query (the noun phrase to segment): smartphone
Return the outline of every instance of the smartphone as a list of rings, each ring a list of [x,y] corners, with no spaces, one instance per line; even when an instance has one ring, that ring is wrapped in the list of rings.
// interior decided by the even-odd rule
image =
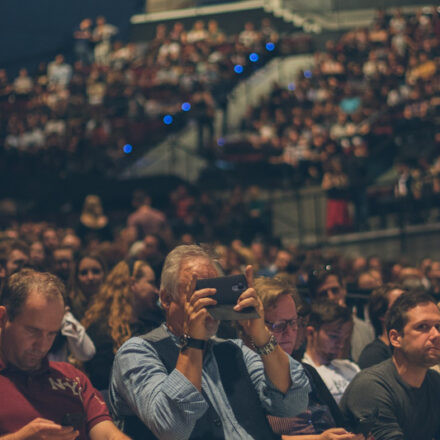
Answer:
[[[76,430],[80,430],[83,426],[85,421],[85,417],[83,413],[66,413],[63,417],[61,423],[62,426],[71,426]]]
[[[198,290],[205,288],[216,288],[216,293],[213,297],[218,303],[214,306],[207,307],[208,311],[215,319],[222,320],[236,320],[260,318],[254,307],[249,307],[240,311],[233,310],[233,308],[237,303],[237,301],[240,296],[248,287],[247,281],[244,275],[240,274],[236,275],[222,277],[202,279],[197,280],[195,289]]]

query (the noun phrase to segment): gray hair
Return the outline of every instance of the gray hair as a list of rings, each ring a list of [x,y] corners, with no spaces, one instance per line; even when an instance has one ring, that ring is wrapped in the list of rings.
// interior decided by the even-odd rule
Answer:
[[[161,279],[160,290],[169,294],[173,300],[179,300],[179,294],[178,287],[179,279],[179,275],[182,264],[185,260],[195,258],[203,258],[211,261],[216,269],[220,277],[222,275],[222,271],[214,253],[205,248],[198,245],[180,245],[173,249],[167,256],[164,263],[161,275]]]

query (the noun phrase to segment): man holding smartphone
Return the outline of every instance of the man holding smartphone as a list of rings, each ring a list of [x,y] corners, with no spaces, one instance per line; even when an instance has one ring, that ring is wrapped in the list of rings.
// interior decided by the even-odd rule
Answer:
[[[127,436],[117,429],[109,415],[106,405],[98,391],[94,389],[89,380],[83,373],[67,363],[48,361],[47,354],[60,328],[65,309],[64,300],[64,285],[56,276],[48,273],[40,273],[30,269],[24,269],[9,278],[2,295],[2,305],[0,305],[0,440],[28,440],[41,439],[64,440],[128,440]]]
[[[201,246],[185,245],[176,248],[167,256],[162,272],[160,298],[166,314],[166,324],[142,337],[132,338],[121,347],[115,358],[110,389],[111,409],[116,415],[125,419],[125,432],[135,438],[185,439],[189,438],[220,439],[265,439],[274,438],[264,415],[268,413],[280,416],[293,416],[305,410],[308,402],[309,383],[301,365],[288,356],[277,344],[275,339],[265,325],[263,307],[253,288],[252,269],[249,265],[246,270],[248,287],[239,297],[234,308],[235,312],[251,307],[255,308],[260,318],[240,321],[244,331],[252,340],[258,352],[253,352],[237,340],[220,340],[215,337],[219,322],[210,315],[208,308],[216,304],[214,288],[195,289],[197,279],[219,277],[220,271],[213,258]]]

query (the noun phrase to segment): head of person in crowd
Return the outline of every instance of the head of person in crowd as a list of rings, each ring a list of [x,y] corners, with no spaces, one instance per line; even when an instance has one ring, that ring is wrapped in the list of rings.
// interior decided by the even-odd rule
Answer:
[[[79,252],[81,248],[81,240],[77,235],[72,232],[68,232],[62,239],[61,242],[61,246],[65,247],[69,247],[72,248],[75,253]]]
[[[294,297],[296,290],[287,281],[277,278],[262,277],[255,280],[254,288],[262,301],[265,312],[265,321],[268,328],[275,336],[279,345],[290,355],[296,347],[297,334],[298,328],[298,315]]]
[[[309,274],[308,279],[308,285],[312,299],[326,298],[342,306],[345,306],[346,296],[347,292],[345,286],[342,276],[339,272],[330,265],[326,265],[322,266],[315,267]]]
[[[388,344],[388,339],[385,324],[385,317],[387,312],[396,299],[405,291],[404,287],[398,284],[392,283],[387,283],[373,290],[369,298],[368,307],[369,316],[375,332],[376,338],[385,335],[384,342]]]
[[[149,313],[157,310],[158,290],[156,286],[155,275],[152,269],[146,262],[140,260],[120,261],[109,273],[99,291],[94,297],[90,306],[86,313],[82,322],[86,329],[95,323],[109,328],[113,342],[114,353],[128,339],[132,336],[132,326]]]
[[[6,275],[9,276],[18,271],[29,264],[29,247],[24,241],[18,240],[13,240],[11,241],[6,241],[0,244],[0,253],[3,254],[6,261]]]
[[[58,247],[53,250],[53,270],[56,275],[65,283],[67,283],[74,266],[74,252],[72,248],[64,246],[62,247]]]
[[[327,298],[321,298],[312,303],[311,311],[307,328],[307,345],[306,352],[316,365],[327,365],[333,360],[339,357],[342,350],[351,334],[353,324],[352,315],[349,309]]]
[[[163,258],[162,247],[163,249],[163,244],[161,239],[158,235],[154,234],[148,234],[144,237],[143,241],[145,248],[145,253],[144,258],[148,261],[154,261],[159,260]]]
[[[6,365],[11,364],[23,371],[33,371],[39,369],[53,342],[60,327],[64,312],[64,285],[56,276],[48,273],[37,272],[31,269],[23,269],[9,277],[4,289],[0,311],[0,335],[1,359]]]
[[[46,253],[47,256],[51,256],[53,251],[59,244],[59,240],[56,229],[52,227],[46,227],[41,233],[41,240],[45,249]]]
[[[96,195],[90,194],[86,196],[83,204],[82,211],[80,218],[80,222],[85,226],[91,229],[100,229],[105,227],[108,223],[108,218],[104,214],[101,198]]]
[[[68,284],[68,296],[70,304],[73,310],[73,314],[79,319],[83,317],[94,296],[97,294],[105,278],[107,271],[106,263],[100,255],[95,253],[84,253],[77,258]]]
[[[29,249],[29,262],[32,267],[36,269],[43,269],[46,264],[46,256],[44,247],[42,242],[38,240],[31,242]]]
[[[369,291],[378,287],[382,285],[382,277],[380,272],[376,269],[369,269],[360,273],[357,279],[357,289]]]
[[[426,268],[426,276],[429,282],[429,285],[431,293],[437,298],[440,296],[440,261],[432,261],[430,265]]]
[[[413,369],[418,367],[425,369],[432,367],[440,362],[440,311],[433,297],[421,289],[416,289],[402,293],[395,301],[387,313],[385,323],[390,343],[390,347],[398,364],[403,363],[409,368]]]
[[[208,251],[197,245],[181,245],[173,249],[167,256],[164,263],[162,271],[160,289],[160,302],[165,312],[167,325],[168,327],[175,335],[180,336],[184,333],[184,317],[185,303],[188,295],[192,294],[190,287],[194,276],[198,278],[211,278],[221,276],[221,270],[215,262],[215,257]],[[204,325],[208,336],[214,336],[218,328],[219,322],[207,314]]]
[[[409,266],[402,267],[399,273],[398,278],[398,282],[408,289],[424,288],[423,281],[423,275],[420,269],[411,265],[407,265]]]
[[[379,273],[382,269],[382,261],[379,256],[375,255],[372,255],[368,257],[367,261],[367,265],[369,269],[374,269],[379,271]]]
[[[276,257],[274,263],[275,269],[276,267],[277,272],[286,272],[288,271],[293,259],[292,253],[284,249],[281,249],[277,252]]]
[[[351,271],[356,274],[363,272],[367,267],[367,260],[365,257],[361,256],[358,256],[354,257],[351,263]]]

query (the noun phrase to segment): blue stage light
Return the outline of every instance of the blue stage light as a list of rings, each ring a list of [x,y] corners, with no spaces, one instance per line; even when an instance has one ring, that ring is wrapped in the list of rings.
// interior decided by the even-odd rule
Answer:
[[[241,74],[243,71],[243,66],[238,64],[234,66],[234,72],[238,74]]]
[[[173,117],[170,115],[165,115],[163,118],[163,122],[167,125],[168,125],[172,124],[173,120]]]
[[[296,86],[294,82],[292,82],[288,84],[288,90],[293,91],[296,89]]]
[[[132,145],[128,144],[127,144],[123,146],[123,150],[125,154],[129,154],[131,153],[133,149]]]
[[[249,60],[252,62],[257,62],[259,59],[259,55],[256,53],[251,53],[249,56]]]
[[[219,139],[218,137],[217,144],[218,146],[223,147],[225,143],[225,139],[221,137]]]
[[[275,48],[275,44],[271,42],[267,42],[269,43],[266,43],[266,50],[269,51],[273,51]]]
[[[312,76],[312,72],[309,70],[305,70],[304,73],[304,77],[307,78],[311,78]]]
[[[188,112],[191,108],[191,104],[187,102],[184,102],[181,107],[182,111]]]

